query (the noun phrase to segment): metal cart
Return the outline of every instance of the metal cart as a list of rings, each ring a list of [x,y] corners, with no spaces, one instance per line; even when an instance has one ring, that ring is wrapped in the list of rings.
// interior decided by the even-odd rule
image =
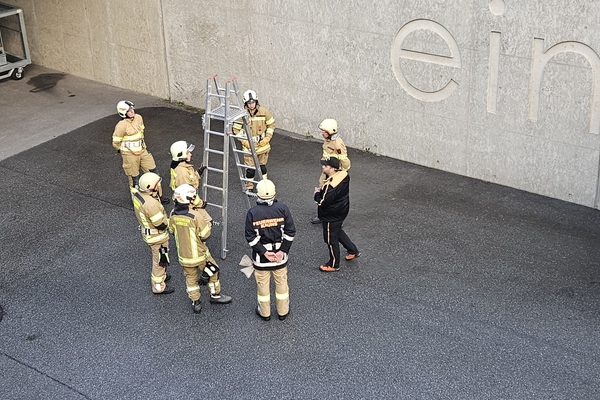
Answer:
[[[27,41],[23,12],[21,8],[10,5],[4,3],[0,3],[0,79],[11,77],[16,80],[22,79],[24,67],[31,64],[31,59]]]

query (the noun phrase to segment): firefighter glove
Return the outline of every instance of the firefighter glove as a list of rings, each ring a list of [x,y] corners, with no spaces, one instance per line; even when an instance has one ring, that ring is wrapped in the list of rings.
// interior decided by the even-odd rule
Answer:
[[[219,267],[215,264],[209,261],[207,261],[205,266],[204,271],[209,277],[211,277],[216,273],[219,271]]]
[[[205,171],[207,167],[203,165],[202,164],[198,170],[197,170],[199,175],[202,176],[203,172]]]
[[[159,249],[160,258],[159,259],[159,266],[160,266],[165,268],[169,266],[169,262],[168,249],[167,247],[161,246]]]

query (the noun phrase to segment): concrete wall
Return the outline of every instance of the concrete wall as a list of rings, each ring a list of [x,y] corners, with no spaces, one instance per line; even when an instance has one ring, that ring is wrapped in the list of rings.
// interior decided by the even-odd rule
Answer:
[[[79,0],[12,0],[25,8],[34,63],[82,76],[204,108],[206,78],[218,73],[223,78],[237,77],[243,90],[252,88],[276,117],[278,128],[318,137],[317,126],[322,118],[337,117],[344,140],[350,146],[407,161],[598,208],[600,129],[600,30],[596,29],[600,3],[587,0],[472,0],[382,0],[375,2],[348,0],[269,1],[265,0],[131,0],[127,2]]]
[[[164,34],[161,2],[157,0],[98,1],[94,0],[0,0],[5,3],[23,7],[32,60],[36,64],[93,80],[165,98],[169,97],[168,72],[165,54]]]

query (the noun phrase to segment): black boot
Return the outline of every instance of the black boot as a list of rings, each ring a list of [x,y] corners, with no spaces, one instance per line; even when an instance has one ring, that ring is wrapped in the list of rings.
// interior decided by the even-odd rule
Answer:
[[[192,301],[192,306],[194,313],[198,314],[199,313],[201,312],[202,306],[200,300],[201,299],[194,301]]]

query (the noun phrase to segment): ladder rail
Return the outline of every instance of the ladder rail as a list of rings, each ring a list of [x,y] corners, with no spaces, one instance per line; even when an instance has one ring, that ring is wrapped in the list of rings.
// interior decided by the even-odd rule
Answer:
[[[212,78],[207,78],[206,91],[206,106],[202,121],[204,133],[203,165],[207,167],[201,179],[201,192],[206,204],[220,209],[222,218],[221,231],[221,258],[225,259],[228,251],[227,244],[229,200],[229,171],[230,159],[232,152],[242,191],[246,193],[246,182],[257,184],[263,177],[251,132],[249,115],[245,108],[239,89],[236,77],[226,81],[224,86],[219,86],[216,73]],[[208,200],[209,189],[220,192],[221,198],[221,204],[210,202]],[[209,172],[221,174],[220,180],[223,186],[219,187],[209,183]],[[211,136],[222,137],[222,150],[211,147]],[[211,155],[222,156],[221,168],[211,165]],[[223,131],[212,130],[213,120],[223,121]],[[233,134],[233,125],[237,122],[242,122],[242,128],[237,134]],[[255,172],[253,179],[247,178],[245,172],[252,168]],[[246,151],[241,144],[241,140],[247,140],[251,151]],[[245,195],[244,198],[247,209],[251,207],[250,200],[251,196]],[[246,165],[244,159],[251,155],[254,165]],[[213,104],[215,99],[219,102],[214,108]]]

